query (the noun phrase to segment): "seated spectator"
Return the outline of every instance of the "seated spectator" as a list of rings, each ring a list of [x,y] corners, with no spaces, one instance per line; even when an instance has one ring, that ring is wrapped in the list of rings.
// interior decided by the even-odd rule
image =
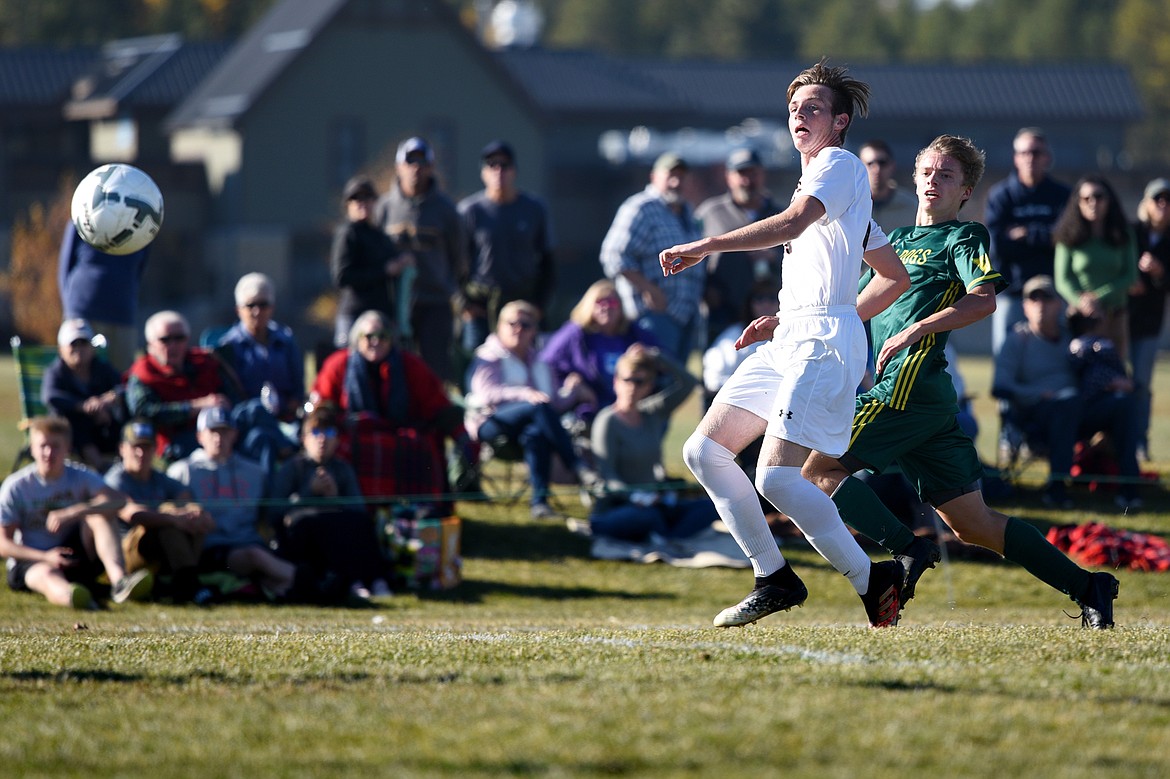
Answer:
[[[240,383],[243,399],[260,399],[268,388],[266,404],[275,416],[284,421],[293,420],[303,405],[305,398],[304,357],[290,329],[273,321],[276,299],[273,282],[263,273],[248,273],[239,279],[234,291],[238,321],[218,341],[216,351],[234,371]]]
[[[71,319],[63,322],[58,331],[58,357],[46,368],[41,387],[41,401],[51,413],[64,417],[70,422],[74,452],[81,461],[101,473],[116,459],[119,426],[125,418],[124,388],[120,374],[102,357],[98,356],[92,342],[95,333],[84,319]]]
[[[392,496],[412,496],[433,501],[445,491],[444,436],[453,439],[464,470],[473,472],[478,450],[463,428],[461,411],[451,403],[438,376],[417,355],[399,349],[392,338],[390,322],[383,313],[371,310],[358,315],[349,334],[350,347],[333,352],[324,362],[316,378],[311,395],[314,406],[326,402],[343,412],[346,422],[339,454],[354,466],[364,495],[369,502],[384,502]]]
[[[237,433],[226,410],[217,406],[210,406],[199,412],[197,424],[197,438],[199,445],[189,456],[170,465],[166,474],[186,486],[213,518],[215,526],[205,537],[199,564],[201,572],[226,571],[240,578],[254,580],[269,598],[286,599],[292,595],[296,570],[293,564],[278,557],[269,550],[259,530],[261,502],[265,496],[266,475],[259,465],[238,455],[234,450]]]
[[[280,467],[275,476],[271,493],[280,554],[296,564],[308,567],[321,577],[332,571],[354,595],[367,599],[372,594],[388,594],[392,568],[382,553],[374,522],[367,511],[353,467],[336,456],[339,443],[339,429],[335,413],[329,406],[316,408],[305,417],[301,428],[302,450]]]
[[[228,369],[209,350],[190,346],[190,328],[185,318],[176,311],[161,311],[151,316],[145,324],[146,352],[131,365],[126,392],[126,403],[131,416],[147,420],[154,426],[161,456],[170,462],[188,455],[197,447],[195,424],[197,415],[206,408],[229,410],[240,397],[238,382]]]
[[[185,485],[151,467],[156,450],[155,432],[149,422],[131,421],[123,427],[119,451],[120,459],[105,475],[105,484],[130,498],[120,512],[121,521],[117,524],[128,571],[150,568],[159,575],[156,589],[160,595],[168,591],[173,602],[204,605],[212,601],[213,593],[201,585],[198,576],[198,565],[205,537],[215,526],[214,520],[199,506],[190,502],[192,494]]]
[[[592,534],[633,542],[644,542],[654,535],[669,539],[687,538],[708,529],[719,516],[709,498],[678,500],[670,493],[663,491],[666,479],[661,456],[661,447],[672,412],[686,400],[697,383],[680,365],[654,348],[635,344],[618,360],[614,382],[615,402],[598,413],[591,431],[592,447],[605,492],[590,518]],[[653,390],[661,372],[666,378],[666,387],[657,391]]]
[[[1065,304],[1057,294],[1051,277],[1041,275],[1028,280],[1023,289],[1025,322],[1019,323],[1005,340],[996,359],[992,393],[1009,404],[1008,422],[1040,442],[1048,453],[1049,475],[1043,498],[1047,504],[1065,508],[1074,506],[1064,486],[1072,468],[1075,443],[1079,439],[1106,429],[1116,442],[1123,442],[1129,452],[1120,462],[1123,475],[1135,479],[1123,488],[1122,497],[1126,504],[1140,505],[1136,492],[1136,457],[1132,456],[1134,445],[1132,404],[1114,393],[1112,379],[1106,383],[1106,396],[1099,395],[1078,372],[1072,356],[1072,338],[1065,321]],[[1088,404],[1087,390],[1094,395],[1093,405]]]
[[[531,516],[539,520],[557,515],[548,503],[552,456],[554,452],[567,468],[577,473],[583,484],[591,485],[596,477],[581,464],[573,448],[572,440],[560,421],[561,411],[577,404],[586,385],[579,383],[558,393],[554,389],[548,365],[539,360],[534,346],[539,318],[538,308],[525,301],[511,301],[500,310],[495,334],[489,336],[475,351],[467,400],[466,427],[473,437],[490,442],[501,437],[522,449],[532,484]]]
[[[708,402],[730,377],[737,367],[741,363],[767,341],[758,341],[742,349],[736,349],[735,344],[749,323],[760,317],[774,315],[778,307],[778,287],[773,281],[759,280],[752,285],[749,298],[743,303],[738,320],[733,322],[714,338],[711,345],[703,355],[703,383]]]
[[[591,420],[599,408],[614,403],[613,381],[617,360],[632,344],[639,343],[652,347],[659,347],[657,339],[646,330],[626,318],[614,282],[607,280],[600,280],[591,285],[570,314],[570,320],[552,335],[540,354],[540,361],[552,368],[554,384],[558,392],[577,393],[580,400],[575,413],[585,420]]]
[[[96,608],[92,590],[97,576],[104,571],[112,585],[111,598],[117,603],[148,598],[153,583],[149,571],[126,572],[116,529],[117,513],[125,503],[125,496],[109,488],[96,473],[66,460],[71,447],[71,431],[67,419],[42,416],[29,420],[29,439],[33,463],[8,476],[0,487],[0,555],[8,559],[7,581],[12,590],[38,592],[52,604],[84,609]]]

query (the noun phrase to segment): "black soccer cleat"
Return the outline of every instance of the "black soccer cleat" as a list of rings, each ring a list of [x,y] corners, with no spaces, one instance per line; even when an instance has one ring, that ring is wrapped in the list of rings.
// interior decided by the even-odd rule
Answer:
[[[927,569],[934,568],[941,558],[941,554],[939,546],[929,539],[917,535],[914,541],[900,554],[894,555],[894,560],[901,564],[905,570],[905,576],[901,599],[903,605],[914,597],[916,584]]]
[[[905,579],[905,570],[899,562],[892,560],[871,564],[870,580],[867,592],[860,596],[865,607],[870,626],[876,628],[896,626],[898,624],[903,586]]]
[[[714,618],[713,623],[716,627],[742,626],[753,623],[770,614],[802,605],[807,598],[808,592],[804,584],[797,579],[794,587],[784,587],[773,584],[757,586],[739,603],[722,611]]]
[[[1075,599],[1081,610],[1082,627],[1098,630],[1114,628],[1113,609],[1113,601],[1117,598],[1119,590],[1119,582],[1112,574],[1100,572],[1090,574],[1086,594],[1080,599]]]

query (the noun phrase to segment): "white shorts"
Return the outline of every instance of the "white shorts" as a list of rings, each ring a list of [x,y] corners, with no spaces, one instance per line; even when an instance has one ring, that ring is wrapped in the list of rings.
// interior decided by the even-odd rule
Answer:
[[[852,306],[801,310],[798,314],[784,313],[772,339],[744,361],[712,401],[744,409],[767,421],[766,434],[837,457],[845,453],[849,443],[857,388],[864,374],[867,360],[867,344],[863,325]]]

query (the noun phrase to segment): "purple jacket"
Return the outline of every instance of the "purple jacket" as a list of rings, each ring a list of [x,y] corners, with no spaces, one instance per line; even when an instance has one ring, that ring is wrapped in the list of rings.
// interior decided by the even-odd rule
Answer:
[[[540,355],[540,360],[548,364],[552,371],[555,386],[560,387],[568,375],[577,372],[594,391],[598,398],[598,406],[594,408],[579,408],[577,413],[589,413],[614,402],[613,381],[616,361],[632,343],[640,343],[652,347],[658,347],[659,343],[650,333],[632,323],[624,335],[609,336],[599,333],[589,333],[574,322],[568,321],[551,336]]]

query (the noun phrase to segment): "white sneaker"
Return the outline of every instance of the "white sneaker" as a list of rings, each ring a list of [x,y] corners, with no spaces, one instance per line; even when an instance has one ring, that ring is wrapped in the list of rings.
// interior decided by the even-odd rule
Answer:
[[[153,576],[149,570],[144,568],[124,576],[111,588],[111,597],[113,601],[120,604],[128,600],[142,601],[148,598],[153,587]]]

